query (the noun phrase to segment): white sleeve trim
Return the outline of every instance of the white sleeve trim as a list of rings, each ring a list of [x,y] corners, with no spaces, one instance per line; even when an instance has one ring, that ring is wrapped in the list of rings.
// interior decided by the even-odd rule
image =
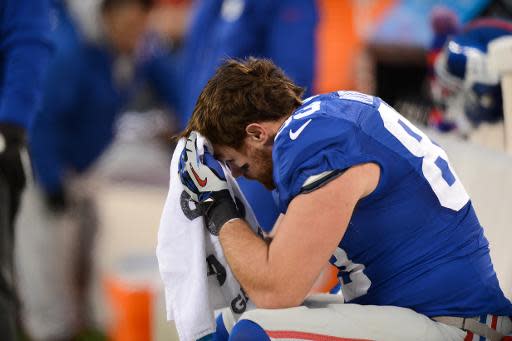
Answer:
[[[308,177],[304,183],[303,182],[302,188],[303,188],[312,184],[330,175],[333,171],[331,169],[330,171],[326,171],[319,174]]]

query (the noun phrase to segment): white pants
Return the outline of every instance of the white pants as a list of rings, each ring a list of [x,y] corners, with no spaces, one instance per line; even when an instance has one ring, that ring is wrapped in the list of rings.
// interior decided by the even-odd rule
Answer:
[[[436,322],[421,314],[409,309],[390,306],[379,306],[348,304],[343,303],[341,296],[333,295],[314,295],[306,300],[302,306],[288,309],[257,309],[244,313],[239,320],[250,320],[260,325],[273,340],[372,340],[393,341],[400,340],[443,341],[456,340],[461,341],[465,339],[467,333],[460,329]],[[228,332],[232,328],[229,317],[224,319]],[[508,324],[504,326],[506,332],[511,332],[510,319],[506,319]]]
[[[60,214],[51,213],[45,205],[41,191],[32,184],[25,193],[17,225],[15,258],[17,274],[17,285],[22,307],[21,313],[25,329],[33,340],[55,340],[68,339],[79,331],[87,314],[88,305],[86,303],[87,283],[92,264],[91,254],[97,227],[95,203],[92,199],[90,181],[74,180],[68,185],[69,197],[69,208]]]

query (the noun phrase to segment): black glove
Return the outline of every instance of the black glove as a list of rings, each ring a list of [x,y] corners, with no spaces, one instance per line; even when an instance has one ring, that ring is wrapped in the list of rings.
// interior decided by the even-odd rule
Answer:
[[[0,123],[0,175],[6,179],[10,188],[16,191],[20,191],[25,187],[28,169],[24,169],[29,167],[28,153],[26,151],[26,145],[25,130],[20,126],[14,124]],[[23,159],[27,163],[24,168]]]
[[[64,212],[68,206],[68,198],[65,190],[62,187],[57,190],[52,192],[45,193],[45,202],[48,209],[52,212],[58,214]]]
[[[243,218],[229,191],[227,181],[223,171],[218,161],[205,149],[204,156],[200,157],[197,150],[197,135],[194,131],[187,139],[186,145],[182,152],[178,168],[181,181],[192,200],[197,204],[205,218],[209,232],[214,235],[218,235],[223,225],[230,220],[238,218]]]

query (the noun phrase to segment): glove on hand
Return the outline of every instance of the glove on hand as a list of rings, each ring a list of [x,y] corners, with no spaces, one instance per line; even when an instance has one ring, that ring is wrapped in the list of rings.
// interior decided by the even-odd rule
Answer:
[[[197,134],[193,131],[188,138],[181,155],[178,170],[181,181],[185,189],[193,201],[197,204],[206,220],[207,228],[211,234],[217,236],[225,223],[233,219],[242,217],[229,191],[225,175],[219,162],[206,150],[201,160],[197,151]]]
[[[2,176],[6,179],[9,186],[16,191],[20,191],[25,187],[27,175],[25,171],[30,171],[24,169],[22,158],[23,158],[22,153],[28,156],[25,145],[26,145],[25,132],[23,128],[14,124],[0,123],[0,176]]]

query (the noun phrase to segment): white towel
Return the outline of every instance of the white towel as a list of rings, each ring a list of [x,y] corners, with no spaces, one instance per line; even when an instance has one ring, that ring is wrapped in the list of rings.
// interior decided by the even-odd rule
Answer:
[[[165,288],[167,319],[174,320],[180,339],[184,341],[194,341],[215,331],[214,310],[230,306],[236,318],[246,310],[254,308],[253,303],[249,301],[234,276],[226,261],[218,238],[210,234],[204,226],[204,219],[195,209],[194,204],[184,190],[178,174],[178,167],[180,156],[186,142],[182,138],[177,145],[172,158],[170,169],[170,186],[160,223],[158,235],[157,255],[160,272]],[[256,233],[258,227],[258,223],[252,210],[229,171],[223,167],[231,192],[245,206],[245,218]],[[198,154],[203,155],[205,139],[198,136]]]

